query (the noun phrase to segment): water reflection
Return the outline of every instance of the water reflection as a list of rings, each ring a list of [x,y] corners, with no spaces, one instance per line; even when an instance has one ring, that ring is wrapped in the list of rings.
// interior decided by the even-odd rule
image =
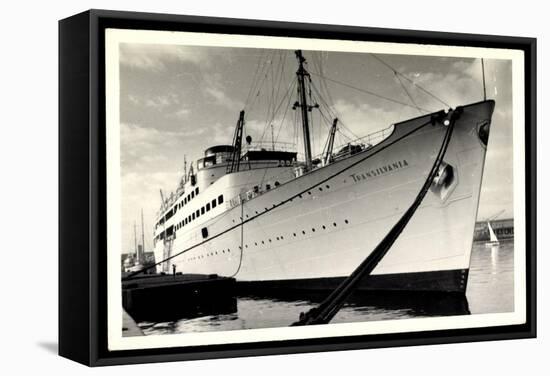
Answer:
[[[332,323],[389,320],[417,317],[428,317],[511,311],[513,307],[513,242],[504,242],[499,245],[487,249],[483,243],[476,243],[473,250],[467,290],[466,294],[378,292],[356,292],[333,319]],[[161,334],[277,327],[288,326],[297,320],[301,312],[305,312],[319,303],[326,297],[326,293],[312,292],[291,293],[287,292],[266,295],[257,292],[241,294],[234,298],[218,300],[214,302],[204,302],[197,306],[183,308],[184,304],[174,305],[175,309],[170,312],[164,309],[159,318],[153,306],[148,314],[134,317],[146,335]]]

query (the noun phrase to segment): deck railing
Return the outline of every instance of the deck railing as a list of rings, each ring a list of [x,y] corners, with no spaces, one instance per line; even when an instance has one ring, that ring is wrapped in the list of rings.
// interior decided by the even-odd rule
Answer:
[[[242,152],[245,153],[248,151],[263,151],[261,150],[270,151],[296,152],[296,144],[289,142],[282,142],[260,141],[256,141],[249,144],[244,144],[242,147]]]

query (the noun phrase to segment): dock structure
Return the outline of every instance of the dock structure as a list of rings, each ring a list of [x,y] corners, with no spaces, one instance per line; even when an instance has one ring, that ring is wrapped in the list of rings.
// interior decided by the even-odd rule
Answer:
[[[122,282],[122,295],[123,307],[132,317],[138,321],[176,320],[184,317],[189,318],[209,314],[209,312],[226,313],[236,312],[236,300],[235,296],[236,286],[236,279],[228,277],[221,277],[217,275],[184,274],[145,275],[128,280]]]

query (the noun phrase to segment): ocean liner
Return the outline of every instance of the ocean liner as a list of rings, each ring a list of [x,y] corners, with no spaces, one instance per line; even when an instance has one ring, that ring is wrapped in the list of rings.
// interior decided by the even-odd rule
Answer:
[[[453,134],[443,161],[426,197],[403,232],[370,276],[363,280],[359,289],[464,292],[466,288],[481,181],[494,101],[487,100],[424,115],[392,125],[388,128],[338,147],[333,146],[339,119],[333,118],[322,156],[313,158],[310,141],[310,116],[318,104],[311,101],[311,80],[302,51],[296,51],[298,66],[296,74],[296,101],[293,106],[301,121],[303,156],[279,143],[268,145],[253,143],[250,137],[244,137],[245,113],[240,111],[232,144],[211,146],[193,168],[186,172],[179,187],[170,197],[164,198],[154,226],[154,247],[157,271],[208,274],[235,277],[239,283],[269,288],[330,289],[336,286],[365,259],[409,207],[426,179],[443,139],[451,118],[456,119]]]

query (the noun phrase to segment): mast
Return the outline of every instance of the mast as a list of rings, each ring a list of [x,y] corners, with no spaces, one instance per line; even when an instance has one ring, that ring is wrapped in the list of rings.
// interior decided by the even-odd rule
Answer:
[[[138,258],[141,264],[145,250],[144,233],[144,224],[143,213],[143,209],[141,209],[141,218],[142,236],[142,246],[141,253]]]
[[[331,162],[332,156],[332,152],[334,143],[335,135],[337,128],[337,126],[338,118],[335,118],[332,125],[330,132],[328,141],[326,154],[324,160],[324,165],[326,165]]]
[[[159,189],[161,198],[161,210],[164,211],[165,209],[165,199],[163,194],[162,189]]]
[[[298,80],[298,94],[300,103],[296,102],[294,107],[300,107],[301,109],[303,133],[306,169],[310,170],[312,166],[312,160],[309,127],[308,111],[311,109],[307,102],[305,78],[310,76],[304,67],[305,59],[302,54],[302,50],[297,50],[295,53],[299,63],[298,71],[296,72]]]
[[[187,181],[187,162],[186,155],[184,155],[184,185]]]
[[[137,236],[136,223],[134,220],[134,240],[135,246],[134,251],[135,249],[136,260],[138,256],[137,240]]]

